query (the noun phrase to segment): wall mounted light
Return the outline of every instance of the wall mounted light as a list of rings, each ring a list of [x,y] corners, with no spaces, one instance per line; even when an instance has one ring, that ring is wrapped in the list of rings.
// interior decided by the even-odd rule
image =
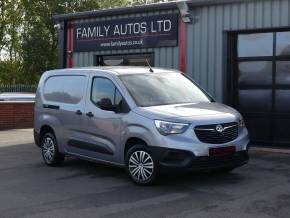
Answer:
[[[177,2],[177,6],[180,12],[181,18],[184,23],[191,23],[192,21],[192,16],[189,11],[189,8],[187,2],[188,1],[182,0],[178,1]]]
[[[55,24],[54,27],[55,29],[60,30],[61,29],[61,25],[58,23],[59,24]]]

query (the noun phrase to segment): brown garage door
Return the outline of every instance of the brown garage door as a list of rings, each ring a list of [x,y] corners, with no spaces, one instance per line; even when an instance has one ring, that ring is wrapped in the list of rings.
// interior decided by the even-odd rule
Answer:
[[[231,51],[231,68],[229,72],[233,74],[231,78],[231,86],[233,93],[231,101],[234,107],[238,109],[243,114],[250,133],[251,140],[256,143],[268,143],[274,145],[281,144],[286,145],[290,145],[290,31],[281,31],[252,33],[247,32],[241,33],[236,33],[230,37],[232,46]]]

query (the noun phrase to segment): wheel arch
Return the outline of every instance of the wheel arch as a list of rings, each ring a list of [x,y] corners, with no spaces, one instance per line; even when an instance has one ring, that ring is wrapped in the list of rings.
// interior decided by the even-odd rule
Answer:
[[[62,145],[63,143],[61,136],[61,133],[59,133],[59,128],[58,128],[47,123],[43,124],[40,128],[39,137],[41,143],[42,138],[45,133],[50,132],[54,135],[57,141],[59,151],[62,153],[64,153],[64,149]]]
[[[54,129],[49,125],[45,124],[41,126],[40,131],[40,140],[42,140],[42,136],[43,137],[45,133],[50,132],[55,135]]]
[[[127,139],[125,143],[123,155],[123,156],[125,160],[126,155],[130,148],[131,148],[135,145],[139,144],[143,145],[148,146],[148,143],[143,139],[139,137],[131,137]]]

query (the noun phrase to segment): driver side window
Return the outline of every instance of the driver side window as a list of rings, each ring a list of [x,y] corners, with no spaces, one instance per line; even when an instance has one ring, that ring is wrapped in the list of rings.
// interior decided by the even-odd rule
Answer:
[[[93,80],[91,94],[91,99],[94,104],[98,107],[100,108],[100,104],[102,99],[107,99],[111,101],[112,105],[120,105],[122,100],[122,97],[118,90],[111,80],[110,80],[106,78],[99,77],[95,77]]]

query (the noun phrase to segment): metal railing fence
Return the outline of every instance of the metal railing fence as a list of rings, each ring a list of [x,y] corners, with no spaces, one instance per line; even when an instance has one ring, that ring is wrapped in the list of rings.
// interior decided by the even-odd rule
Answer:
[[[20,92],[31,93],[35,93],[37,88],[37,85],[26,85],[22,84],[12,85],[6,85],[0,84],[0,93],[7,92]]]

